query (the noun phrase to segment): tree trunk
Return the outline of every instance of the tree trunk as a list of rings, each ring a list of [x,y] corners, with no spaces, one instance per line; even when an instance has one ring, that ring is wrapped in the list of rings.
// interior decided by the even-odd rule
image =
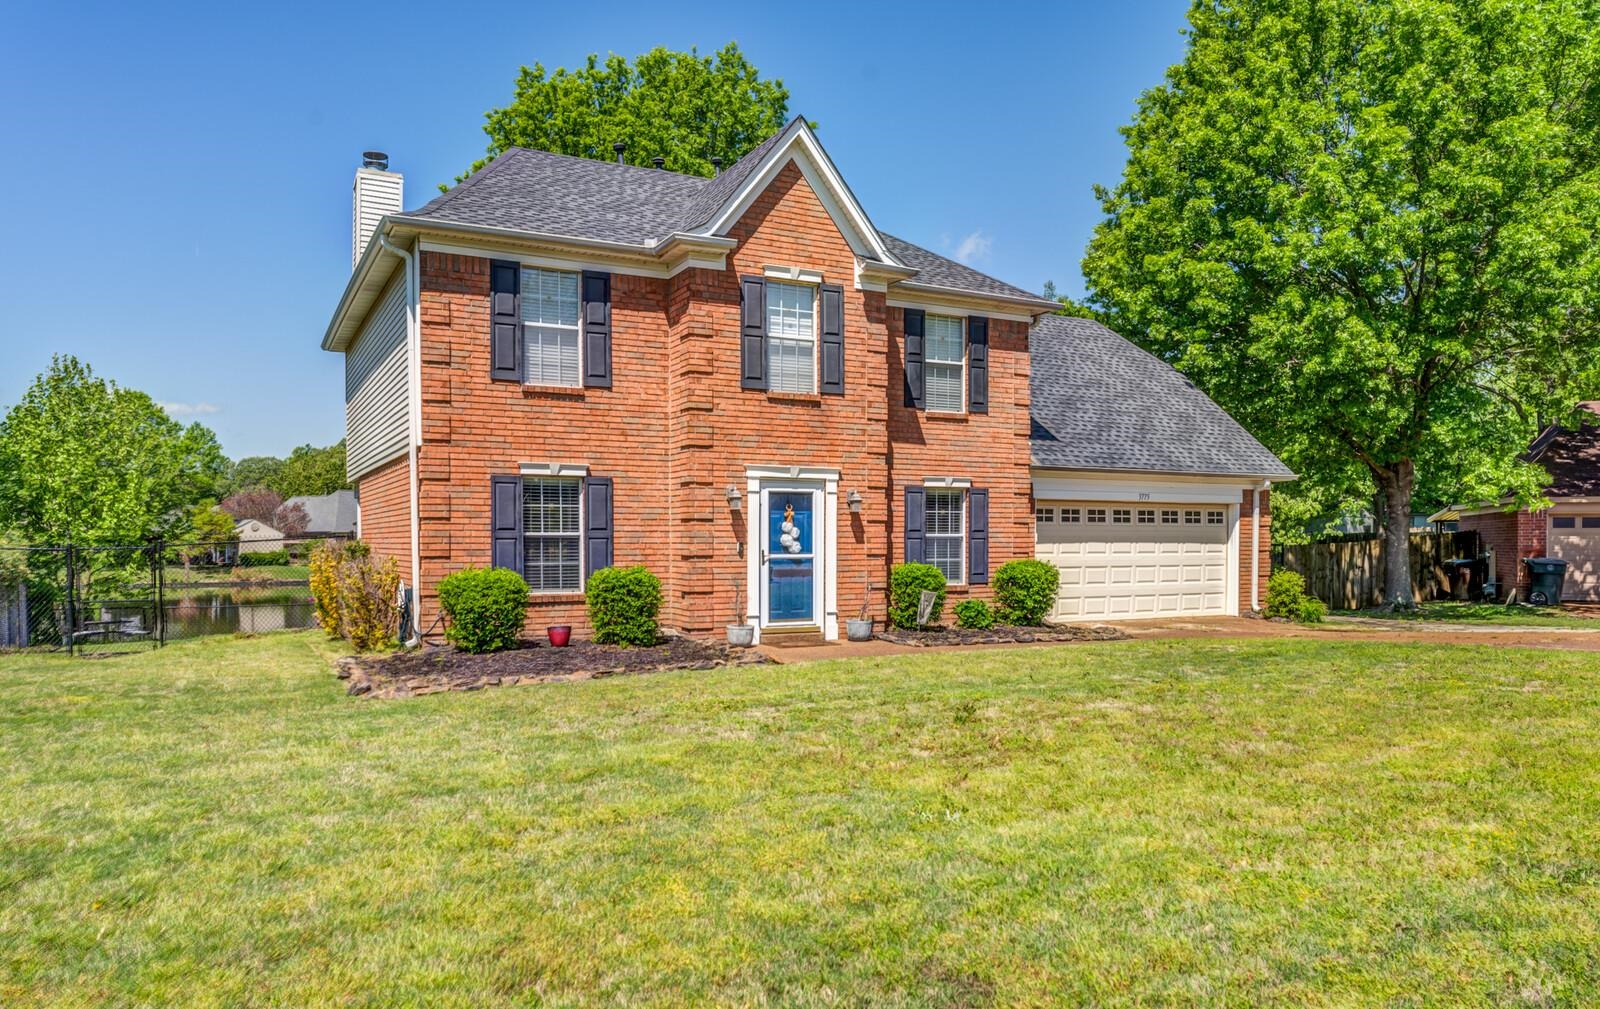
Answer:
[[[1388,467],[1373,469],[1383,506],[1383,530],[1385,564],[1383,604],[1390,608],[1409,609],[1415,605],[1410,559],[1410,534],[1414,470],[1411,460],[1401,460]]]

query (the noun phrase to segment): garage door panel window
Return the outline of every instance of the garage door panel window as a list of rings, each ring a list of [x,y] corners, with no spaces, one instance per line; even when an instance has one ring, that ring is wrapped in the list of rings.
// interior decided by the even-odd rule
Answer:
[[[1584,516],[1581,521],[1582,528],[1589,529],[1593,529],[1600,528],[1600,516]]]
[[[1571,529],[1575,528],[1576,521],[1574,517],[1568,516],[1558,516],[1552,518],[1551,523],[1553,528],[1560,529]]]
[[[963,584],[965,579],[965,492],[961,490],[930,490],[925,493],[925,546],[927,563],[937,566],[950,584]]]

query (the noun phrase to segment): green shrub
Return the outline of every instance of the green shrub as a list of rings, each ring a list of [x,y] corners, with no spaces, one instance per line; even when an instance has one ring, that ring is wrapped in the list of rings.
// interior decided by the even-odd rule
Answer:
[[[630,646],[649,646],[654,644],[658,636],[658,616],[662,600],[661,581],[644,566],[624,568],[603,568],[589,577],[586,592],[587,609],[597,642]]]
[[[969,599],[955,605],[954,611],[958,625],[963,628],[978,630],[988,629],[994,625],[996,621],[994,612],[985,601],[978,599]]]
[[[937,625],[942,614],[946,596],[946,578],[936,566],[922,563],[904,563],[894,566],[891,572],[889,619],[892,625],[901,629],[915,629],[917,625],[917,613],[922,591],[936,592],[936,599],[928,623]]]
[[[1269,578],[1264,609],[1265,615],[1269,618],[1294,620],[1303,623],[1319,623],[1324,620],[1327,610],[1325,603],[1306,594],[1304,578],[1294,571],[1283,570],[1275,573]]]
[[[1029,626],[1041,625],[1053,608],[1059,587],[1060,571],[1054,565],[1034,559],[1016,559],[1001,565],[994,575],[994,586],[996,601],[1004,623]]]
[[[253,552],[239,552],[237,565],[243,567],[274,566],[286,565],[290,563],[290,556],[287,548],[277,550]]]
[[[458,648],[471,654],[502,650],[514,646],[520,637],[526,621],[529,586],[518,573],[504,568],[468,568],[448,576],[438,584],[439,604],[450,621],[445,636]]]

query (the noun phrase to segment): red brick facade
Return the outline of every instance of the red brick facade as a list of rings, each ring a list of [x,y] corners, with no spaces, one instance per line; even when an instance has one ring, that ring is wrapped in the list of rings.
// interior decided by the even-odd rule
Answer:
[[[1484,549],[1493,551],[1495,562],[1495,578],[1499,586],[1499,596],[1504,597],[1514,589],[1523,599],[1531,585],[1522,558],[1546,556],[1546,514],[1520,510],[1513,512],[1494,511],[1486,513],[1462,515],[1459,521],[1459,530],[1478,532]]]
[[[537,388],[490,378],[489,258],[427,251],[420,252],[421,443],[418,454],[421,623],[426,628],[436,616],[437,581],[463,567],[490,564],[490,477],[517,474],[524,464],[577,464],[614,481],[614,564],[644,564],[662,578],[665,626],[710,636],[752,609],[734,596],[748,591],[748,517],[747,466],[815,467],[838,471],[835,550],[838,622],[855,615],[869,583],[875,586],[870,610],[881,621],[890,566],[903,559],[904,490],[932,478],[953,477],[989,491],[989,568],[1034,553],[1030,458],[1028,323],[989,317],[989,412],[942,416],[904,406],[903,312],[882,293],[857,288],[857,257],[802,173],[792,163],[785,167],[727,234],[736,241],[723,270],[689,268],[669,278],[611,273],[612,387]],[[740,278],[771,266],[816,271],[843,290],[845,384],[843,395],[796,395],[740,388]],[[408,461],[403,457],[360,479],[363,533],[379,554],[394,555],[409,569]],[[560,622],[587,631],[582,593],[531,596],[529,632]],[[952,598],[990,595],[989,586],[952,587]],[[1241,610],[1249,606],[1247,556],[1241,579]],[[1261,579],[1268,574],[1268,537],[1262,536]],[[851,491],[864,501],[859,513],[847,509]],[[739,509],[729,507],[729,486],[744,498]]]
[[[1246,614],[1252,611],[1251,574],[1252,549],[1254,524],[1254,495],[1260,493],[1260,535],[1255,556],[1256,585],[1255,608],[1259,609],[1264,603],[1267,583],[1271,573],[1271,532],[1270,491],[1247,491],[1243,492],[1239,513],[1239,613]]]

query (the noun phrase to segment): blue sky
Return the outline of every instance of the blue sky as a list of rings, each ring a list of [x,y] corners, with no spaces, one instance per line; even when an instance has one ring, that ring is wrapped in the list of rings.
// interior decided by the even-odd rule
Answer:
[[[819,123],[819,136],[878,226],[1034,291],[1052,278],[1063,292],[1081,293],[1080,258],[1098,214],[1090,186],[1117,181],[1124,157],[1120,134],[1140,93],[1181,57],[1184,0],[998,5],[830,5],[542,4],[19,4],[12,0],[0,38],[0,188],[4,225],[0,258],[0,404],[13,404],[54,352],[77,354],[106,376],[150,393],[180,416],[210,425],[230,455],[285,454],[296,444],[335,442],[343,433],[342,362],[317,344],[349,272],[349,189],[362,149],[383,148],[406,176],[408,208],[418,205],[483,152],[482,113],[508,99],[520,64],[574,65],[591,52],[635,55],[657,45],[708,52],[735,38],[764,76],[784,79],[792,110]]]

